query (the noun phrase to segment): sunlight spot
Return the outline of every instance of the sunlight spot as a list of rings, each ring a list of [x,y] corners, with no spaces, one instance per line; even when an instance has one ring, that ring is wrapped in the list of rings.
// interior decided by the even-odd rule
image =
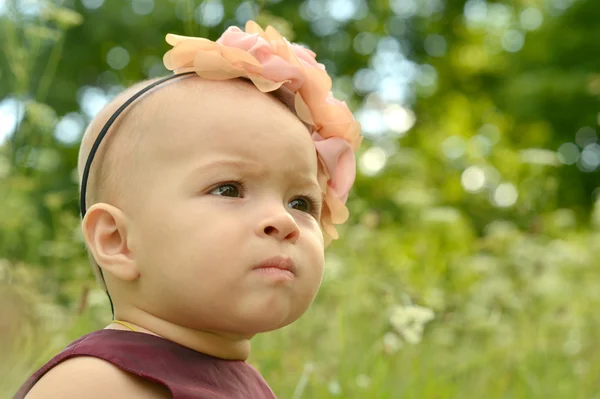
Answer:
[[[458,136],[451,136],[447,138],[442,142],[442,150],[445,156],[450,159],[457,159],[464,155],[466,149],[466,145],[464,139]]]
[[[369,176],[373,176],[377,174],[385,167],[387,160],[387,154],[382,148],[378,147],[372,147],[365,152],[360,159],[359,164],[359,168],[364,175]]]
[[[429,34],[425,39],[424,44],[424,48],[427,53],[431,56],[436,57],[441,57],[445,55],[447,50],[447,44],[445,39],[443,36],[436,34]]]
[[[373,91],[377,89],[377,84],[379,80],[379,76],[373,69],[364,68],[359,70],[354,74],[354,78],[351,80],[354,84],[354,88],[358,91],[364,93],[368,93]]]
[[[379,136],[385,133],[387,129],[387,127],[381,111],[374,109],[364,108],[356,111],[356,118],[362,125],[364,134],[374,136]]]
[[[419,73],[417,77],[417,83],[422,86],[432,86],[436,85],[437,81],[437,70],[431,65],[427,64],[419,65]]]
[[[575,142],[582,148],[590,144],[597,142],[598,137],[596,131],[592,128],[586,126],[577,131],[576,136]]]
[[[154,0],[133,0],[131,5],[134,12],[135,13],[139,15],[147,15],[151,14],[154,8]]]
[[[240,24],[244,24],[250,20],[255,20],[259,12],[259,8],[254,1],[245,1],[239,5],[236,11],[236,19]]]
[[[581,170],[585,172],[591,172],[595,170],[600,164],[600,145],[593,143],[586,146],[581,153],[578,165]]]
[[[520,156],[522,161],[526,163],[542,165],[555,166],[559,165],[560,163],[556,152],[550,150],[534,148],[526,149],[520,151]]]
[[[414,16],[418,12],[418,7],[415,0],[390,0],[390,7],[395,14],[402,18],[408,19]]]
[[[16,7],[18,12],[23,15],[29,17],[35,17],[40,15],[43,8],[42,2],[39,0],[21,0],[16,3]]]
[[[397,104],[392,104],[387,107],[384,111],[384,118],[389,130],[400,135],[403,135],[413,127],[416,121],[416,117],[413,111]]]
[[[495,190],[493,194],[493,201],[496,206],[501,207],[509,207],[515,204],[518,198],[518,192],[516,188],[513,184],[509,183],[501,183]]]
[[[538,29],[542,25],[543,19],[543,15],[540,10],[534,7],[530,7],[523,10],[520,14],[520,22],[522,27],[527,30],[532,31]]]
[[[493,3],[488,6],[487,20],[486,21],[488,28],[504,29],[508,27],[511,22],[512,16],[512,12],[513,8],[504,4],[498,3]]]
[[[493,145],[497,144],[500,140],[501,136],[501,133],[499,129],[496,125],[492,124],[485,124],[479,128],[478,133],[480,135],[485,137],[489,139],[491,144]]]
[[[81,138],[83,131],[85,127],[85,121],[82,115],[78,113],[69,113],[62,118],[56,125],[54,135],[58,141],[69,145],[77,143]]]
[[[353,46],[356,52],[363,55],[367,55],[373,52],[377,45],[377,36],[370,32],[359,32],[355,37],[353,42]]]
[[[224,16],[224,6],[220,0],[205,0],[196,8],[195,18],[198,23],[208,27],[213,27],[219,24],[222,20]]]
[[[525,41],[525,36],[522,32],[515,30],[507,30],[502,37],[502,46],[506,51],[514,53],[520,51],[524,45]]]
[[[104,0],[81,0],[82,5],[86,8],[92,10],[98,9],[99,8],[104,4]]]
[[[81,108],[84,112],[90,119],[96,116],[97,113],[107,104],[109,100],[103,90],[97,87],[86,86],[79,90],[78,96],[78,100]]]
[[[112,68],[116,70],[120,70],[124,68],[129,64],[130,60],[129,52],[124,48],[119,46],[115,46],[108,51],[106,57],[107,64]]]
[[[359,0],[327,0],[327,10],[330,16],[336,20],[341,22],[345,22],[353,18],[355,14],[359,8],[361,1]]]
[[[333,34],[339,30],[340,25],[337,21],[332,18],[328,16],[324,16],[317,19],[311,23],[311,27],[314,33],[320,36],[327,36]]]
[[[580,153],[578,146],[576,144],[569,142],[563,144],[558,148],[558,152],[557,156],[560,162],[567,165],[573,165],[578,161]]]
[[[0,145],[14,133],[14,130],[23,118],[24,114],[24,106],[22,102],[10,97],[9,97],[0,102]]]
[[[486,177],[484,172],[482,168],[478,166],[471,166],[465,169],[461,176],[461,183],[465,190],[469,192],[474,193],[481,191],[483,189],[486,182]]]
[[[468,22],[476,24],[485,22],[487,15],[487,5],[484,1],[480,0],[470,0],[465,3],[464,10],[464,15]]]

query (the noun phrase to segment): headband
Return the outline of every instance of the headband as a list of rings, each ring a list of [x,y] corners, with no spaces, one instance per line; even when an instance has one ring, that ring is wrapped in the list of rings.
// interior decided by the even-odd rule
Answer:
[[[80,209],[82,219],[86,213],[86,191],[92,163],[102,141],[117,118],[128,106],[145,93],[165,82],[183,75],[196,74],[203,78],[213,80],[224,80],[244,78],[250,81],[262,92],[267,93],[283,88],[294,95],[293,106],[295,112],[301,121],[313,128],[311,134],[321,168],[318,179],[323,195],[323,206],[320,222],[326,246],[339,236],[334,224],[343,224],[348,218],[349,214],[345,204],[356,175],[355,153],[362,141],[360,124],[355,120],[346,103],[335,98],[331,92],[332,82],[324,66],[316,61],[316,54],[308,49],[285,39],[271,25],[264,30],[253,21],[248,21],[243,31],[237,27],[229,27],[216,42],[207,39],[167,34],[166,41],[173,47],[163,57],[164,66],[175,74],[151,84],[136,93],[117,109],[101,130],[92,147],[83,172],[80,196]]]

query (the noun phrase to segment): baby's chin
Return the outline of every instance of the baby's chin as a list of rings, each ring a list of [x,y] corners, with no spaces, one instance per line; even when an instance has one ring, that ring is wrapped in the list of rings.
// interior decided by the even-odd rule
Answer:
[[[274,317],[275,315],[264,314],[264,315],[256,316],[246,319],[243,326],[248,336],[251,336],[277,330],[291,324],[300,318],[302,314],[284,317]]]
[[[268,332],[277,330],[287,326],[295,322],[301,315],[297,317],[289,317],[282,321],[277,321],[270,319],[271,320],[266,319],[254,320],[251,325],[254,331],[254,335]]]
[[[312,303],[315,295],[312,291],[304,292],[301,290],[269,290],[258,290],[242,297],[238,301],[234,301],[231,306],[227,309],[230,313],[228,319],[230,326],[249,335],[253,335],[280,329],[296,321],[308,310]]]
[[[282,312],[275,309],[270,310],[272,311],[254,312],[251,314],[247,314],[237,319],[235,329],[238,334],[251,337],[255,335],[280,329],[291,324],[300,318],[304,313],[304,311],[288,312]]]

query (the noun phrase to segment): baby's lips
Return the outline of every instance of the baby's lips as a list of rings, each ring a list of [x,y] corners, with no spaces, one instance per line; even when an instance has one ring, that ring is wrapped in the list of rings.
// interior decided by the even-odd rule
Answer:
[[[258,264],[253,267],[253,269],[268,268],[276,268],[289,271],[296,276],[297,268],[295,263],[291,257],[283,255],[278,255],[266,259],[262,261]]]

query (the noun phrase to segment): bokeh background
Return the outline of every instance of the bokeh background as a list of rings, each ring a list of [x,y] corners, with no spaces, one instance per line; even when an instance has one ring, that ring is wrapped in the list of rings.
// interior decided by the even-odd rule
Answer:
[[[216,39],[228,25],[242,26],[249,19],[272,25],[290,39],[313,48],[334,78],[335,96],[346,100],[362,123],[367,140],[358,154],[359,177],[348,203],[352,218],[327,252],[323,288],[311,310],[293,326],[255,338],[251,361],[259,368],[280,398],[600,398],[600,272],[599,131],[600,117],[600,2],[596,0],[274,0],[256,1],[204,0],[0,0],[0,335],[0,397],[9,398],[28,375],[76,337],[102,327],[111,320],[108,301],[93,279],[79,229],[76,165],[78,142],[87,123],[112,96],[137,80],[167,74],[160,59],[168,47],[163,38],[168,32]]]

